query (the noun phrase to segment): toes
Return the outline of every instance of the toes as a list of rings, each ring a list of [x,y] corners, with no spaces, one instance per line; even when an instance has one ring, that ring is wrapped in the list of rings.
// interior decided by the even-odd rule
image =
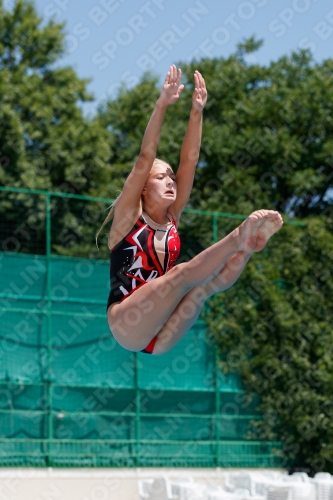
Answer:
[[[264,210],[258,210],[254,212],[248,217],[251,217],[251,219],[259,220],[263,218],[265,215]]]
[[[254,213],[252,213],[248,218],[253,221],[255,222],[256,221],[260,219],[260,217],[258,213],[256,212]]]
[[[265,218],[268,219],[275,221],[273,222],[278,222],[283,224],[283,220],[282,217],[278,211],[270,210],[264,210],[265,214]]]
[[[248,218],[244,223],[243,244],[246,250],[259,251],[263,248],[268,240],[274,233],[280,229],[283,224],[283,220],[279,212],[272,210],[260,209],[250,214]]]
[[[278,211],[261,209],[254,212],[249,216],[249,219],[254,222],[258,222],[259,221],[262,223],[266,220],[268,219],[275,222],[280,221],[278,222],[283,224],[283,220],[281,216]]]

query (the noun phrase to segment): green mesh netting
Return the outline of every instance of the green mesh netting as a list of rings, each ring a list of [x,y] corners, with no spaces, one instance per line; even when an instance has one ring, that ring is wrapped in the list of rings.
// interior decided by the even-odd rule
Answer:
[[[236,374],[224,375],[217,368],[216,353],[209,340],[204,323],[199,320],[176,347],[162,357],[126,351],[115,342],[107,324],[106,306],[109,289],[109,267],[105,230],[101,236],[99,253],[94,247],[94,235],[101,219],[105,219],[104,205],[87,201],[49,197],[50,218],[47,224],[45,197],[1,192],[0,197],[0,235],[4,242],[0,256],[1,287],[0,292],[0,466],[206,466],[279,466],[278,444],[252,441],[247,437],[259,415],[256,409],[257,401],[245,397],[240,379]],[[237,224],[233,220],[214,225],[210,215],[184,214],[180,231],[182,239],[182,259],[187,260],[211,243],[213,235],[223,236]]]
[[[0,363],[0,412],[1,444],[0,465],[112,466],[213,466],[217,464],[235,466],[272,466],[278,464],[278,456],[273,453],[273,445],[246,441],[247,434],[258,416],[255,402],[243,397],[239,376],[218,373],[220,393],[217,398],[215,351],[207,340],[205,325],[199,320],[177,346],[161,358],[141,353],[135,354],[121,348],[113,339],[106,320],[105,308],[108,292],[109,262],[54,256],[48,261],[45,256],[2,253],[1,328]],[[47,271],[49,265],[51,280],[51,295],[49,301],[46,293]]]

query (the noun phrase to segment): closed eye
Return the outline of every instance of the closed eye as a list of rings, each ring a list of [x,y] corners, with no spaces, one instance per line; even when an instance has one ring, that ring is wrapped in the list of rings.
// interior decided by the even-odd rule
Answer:
[[[159,174],[156,178],[160,180],[164,178],[165,177],[167,176],[163,174]],[[174,181],[176,181],[176,176],[172,176],[172,178],[170,175],[170,178]]]

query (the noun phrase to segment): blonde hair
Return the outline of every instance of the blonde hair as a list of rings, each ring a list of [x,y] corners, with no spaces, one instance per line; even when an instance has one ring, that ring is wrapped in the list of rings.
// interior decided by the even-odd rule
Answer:
[[[110,210],[107,216],[99,230],[96,234],[96,245],[99,251],[98,243],[97,245],[98,236],[102,230],[105,225],[114,217],[114,209],[117,201],[121,194],[121,191],[117,196],[116,198],[111,205],[111,206],[105,210],[110,209]],[[163,160],[156,158],[155,158],[153,162],[152,167],[158,164],[164,164],[170,166],[168,163]]]
[[[169,166],[171,169],[171,167],[168,162],[165,161],[161,159],[157,158],[155,158],[153,163],[152,166],[153,167],[158,164],[163,164]]]
[[[109,208],[108,206],[106,210],[110,209],[110,210],[107,216],[99,230],[96,234],[96,245],[99,251],[98,242],[97,244],[98,237],[104,226],[113,218],[114,214],[114,210],[117,199],[120,197],[121,191],[113,202]]]

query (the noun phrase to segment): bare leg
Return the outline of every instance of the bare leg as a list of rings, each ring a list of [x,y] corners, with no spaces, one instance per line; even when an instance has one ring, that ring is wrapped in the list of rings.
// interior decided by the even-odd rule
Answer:
[[[205,302],[209,297],[230,287],[236,282],[244,269],[253,252],[244,252],[242,251],[235,254],[227,263],[217,276],[206,284],[197,286],[185,295],[158,334],[153,353],[155,355],[159,355],[168,351],[178,343],[181,339],[193,325],[199,316]]]
[[[253,252],[240,251],[235,254],[227,263],[226,265],[218,275],[218,276],[206,284],[205,287],[207,293],[209,297],[217,293],[225,290],[231,287],[238,279],[252,255]]]
[[[120,303],[111,305],[108,311],[108,323],[113,335],[120,345],[127,349],[134,351],[139,351],[145,348],[153,338],[161,329],[184,296],[193,288],[214,278],[226,263],[238,250],[237,238],[232,232],[222,240],[205,250],[188,262],[177,265],[167,273],[147,283]]]
[[[108,309],[108,320],[111,331],[116,339],[124,348],[134,351],[139,351],[145,348],[155,335],[159,333],[184,296],[197,286],[205,284],[215,278],[233,255],[240,251],[260,251],[265,245],[269,237],[281,227],[283,222],[278,212],[266,210],[259,210],[250,215],[240,226],[220,241],[205,250],[188,262],[180,264],[164,275],[144,285],[133,294],[120,303],[114,304]]]

